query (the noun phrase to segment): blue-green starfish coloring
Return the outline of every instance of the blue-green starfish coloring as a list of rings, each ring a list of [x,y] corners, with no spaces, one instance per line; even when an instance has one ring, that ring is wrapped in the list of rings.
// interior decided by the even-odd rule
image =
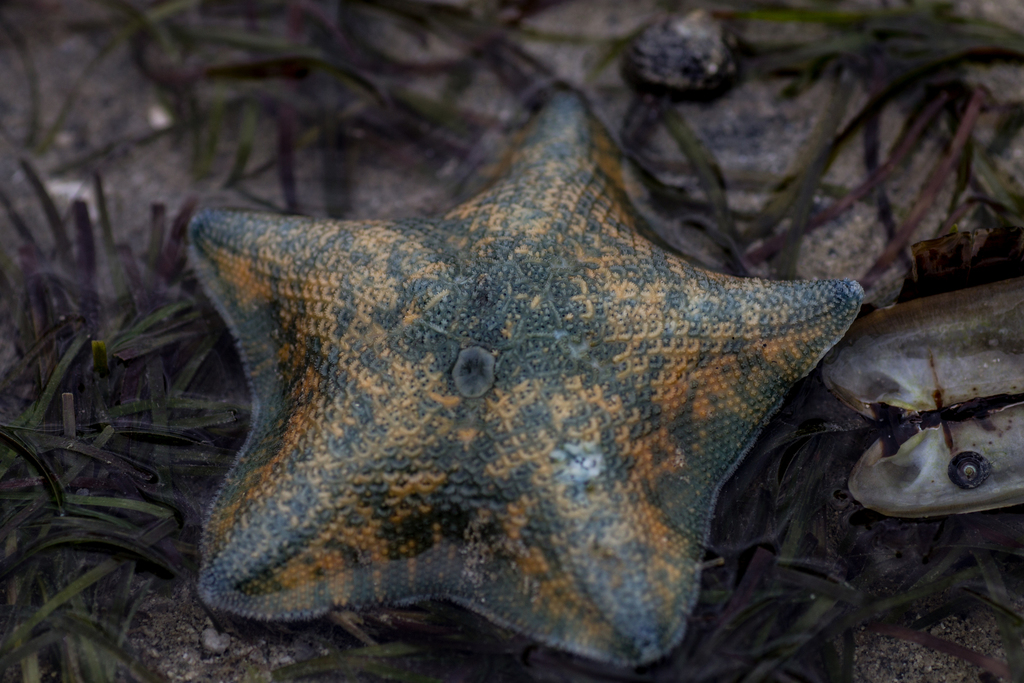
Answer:
[[[645,240],[623,187],[617,149],[577,95],[559,92],[533,120],[502,178],[487,190],[438,219],[341,221],[205,210],[191,224],[194,267],[235,334],[250,377],[254,406],[251,434],[213,507],[205,531],[199,591],[210,606],[266,620],[306,618],[329,611],[444,597],[556,648],[619,664],[651,663],[680,642],[699,589],[700,564],[717,492],[792,384],[807,373],[842,335],[858,311],[863,290],[852,281],[776,282],[735,278],[697,269]]]

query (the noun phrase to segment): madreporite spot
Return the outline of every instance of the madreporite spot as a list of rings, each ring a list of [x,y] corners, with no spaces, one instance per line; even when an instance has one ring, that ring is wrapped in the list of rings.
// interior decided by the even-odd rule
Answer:
[[[461,350],[451,373],[457,390],[461,395],[467,398],[478,398],[488,391],[494,382],[494,375],[495,359],[493,355],[478,345]]]

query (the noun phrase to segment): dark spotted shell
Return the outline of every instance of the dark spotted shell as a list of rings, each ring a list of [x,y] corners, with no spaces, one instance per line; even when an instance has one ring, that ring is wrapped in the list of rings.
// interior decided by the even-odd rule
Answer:
[[[736,75],[736,63],[720,24],[706,12],[698,10],[684,16],[675,15],[651,25],[632,41],[623,58],[623,75],[638,90],[670,94],[682,98],[692,97],[701,98],[716,94],[731,85]]]
[[[912,246],[913,267],[911,275],[904,282],[898,301],[903,302],[922,297],[949,292],[1024,276],[1024,227],[1014,226],[952,233],[938,238],[917,243]]]

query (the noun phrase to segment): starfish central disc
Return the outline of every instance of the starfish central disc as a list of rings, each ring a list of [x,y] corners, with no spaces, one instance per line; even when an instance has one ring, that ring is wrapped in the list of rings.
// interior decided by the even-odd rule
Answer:
[[[555,647],[608,661],[633,664],[653,661],[679,642],[698,592],[700,558],[717,492],[786,392],[839,339],[857,312],[862,291],[850,281],[776,282],[734,278],[696,269],[644,239],[622,185],[617,153],[608,136],[577,97],[558,93],[529,127],[502,180],[442,218],[389,221],[332,221],[237,212],[203,211],[192,223],[193,264],[235,335],[247,365],[254,401],[251,433],[211,512],[205,531],[199,590],[209,605],[257,618],[306,618],[336,607],[354,608],[443,596]]]

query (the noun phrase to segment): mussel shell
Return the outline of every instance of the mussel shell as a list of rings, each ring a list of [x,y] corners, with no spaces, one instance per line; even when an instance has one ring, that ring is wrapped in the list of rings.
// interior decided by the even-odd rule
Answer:
[[[829,389],[843,401],[859,412],[872,416],[871,405],[880,403],[914,412],[936,410],[981,397],[1024,393],[1024,277],[919,299],[876,311],[856,321],[843,339],[825,358],[822,376]]]
[[[848,486],[853,497],[866,507],[891,516],[924,517],[980,511],[1024,503],[1024,405],[1014,405],[981,418],[945,423],[936,428],[925,429],[904,442],[895,455],[884,457],[880,439],[860,459],[850,475]]]

